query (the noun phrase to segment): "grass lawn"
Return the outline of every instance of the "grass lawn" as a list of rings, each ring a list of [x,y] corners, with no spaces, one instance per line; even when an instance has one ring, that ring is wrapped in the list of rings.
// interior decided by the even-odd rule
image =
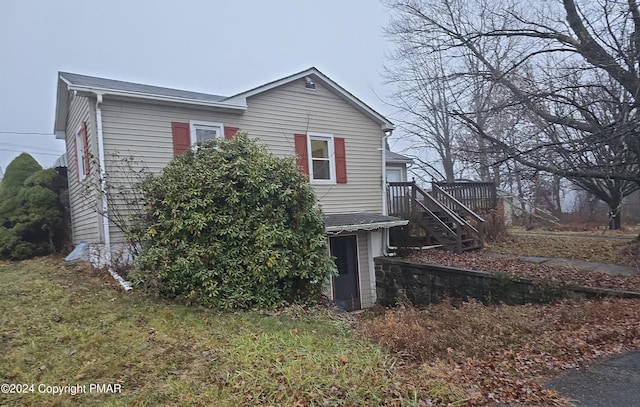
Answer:
[[[496,401],[525,405],[566,405],[561,395],[543,388],[544,381],[566,369],[578,368],[598,358],[640,347],[640,300],[615,300],[568,302],[544,306],[486,307],[478,303],[445,303],[418,310],[410,308],[391,310],[375,309],[356,316],[321,308],[303,309],[297,306],[274,312],[219,313],[156,300],[136,290],[126,293],[120,290],[107,275],[98,274],[82,266],[64,267],[59,260],[47,258],[0,266],[0,383],[27,384],[23,394],[0,393],[0,406],[97,406],[242,406],[481,406]],[[99,394],[90,385],[107,385],[116,393]],[[87,393],[68,394],[76,384]],[[52,395],[55,385],[66,394]]]
[[[3,354],[0,363],[1,383],[35,384],[24,394],[0,394],[0,405],[66,406],[71,405],[157,406],[320,405],[409,405],[410,390],[397,382],[394,372],[395,358],[381,347],[359,338],[353,333],[346,314],[335,314],[325,310],[306,310],[294,308],[271,314],[256,312],[219,313],[152,300],[135,291],[126,293],[116,288],[109,277],[95,274],[84,267],[65,268],[60,262],[46,258],[0,267],[0,343]],[[50,386],[85,385],[88,393],[91,384],[120,384],[122,392],[110,394],[53,395],[39,392],[38,384]]]

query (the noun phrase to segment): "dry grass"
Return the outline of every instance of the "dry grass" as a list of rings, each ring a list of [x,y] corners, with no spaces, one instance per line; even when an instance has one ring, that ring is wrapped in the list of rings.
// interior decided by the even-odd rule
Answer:
[[[640,292],[640,274],[630,275],[611,275],[603,272],[587,271],[571,266],[561,266],[533,263],[517,257],[508,258],[492,257],[484,253],[474,252],[465,252],[461,254],[457,254],[440,250],[413,251],[406,255],[406,259],[417,263],[442,265],[452,267],[496,273],[502,273],[512,276],[538,280],[545,280],[574,285],[602,288],[624,291]]]
[[[465,303],[455,306],[449,302],[430,306],[423,310],[405,307],[375,315],[371,313],[363,317],[361,329],[367,337],[401,355],[409,367],[418,367],[422,379],[418,384],[446,389],[442,398],[435,397],[429,400],[436,405],[448,405],[447,395],[453,394],[467,401],[463,405],[482,405],[494,401],[535,405],[564,405],[567,401],[554,392],[542,388],[545,380],[567,369],[578,368],[599,358],[627,350],[640,348],[640,300],[617,300],[566,302],[553,305],[539,306],[495,306],[487,307],[475,302]]]
[[[598,301],[569,301],[551,305],[499,306],[484,306],[476,301],[454,305],[450,301],[420,310],[407,306],[363,318],[362,328],[364,335],[401,355],[407,366],[420,369],[423,382],[442,389],[443,398],[430,399],[435,405],[448,405],[447,395],[454,394],[468,405],[483,405],[495,402],[534,406],[564,405],[568,403],[562,396],[543,387],[545,381],[565,370],[583,367],[597,359],[640,347],[640,300],[611,299]],[[475,252],[458,255],[438,250],[413,252],[408,258],[412,261],[509,274],[520,277],[559,281],[566,283],[640,292],[640,275],[618,276],[580,270],[573,267],[562,267],[531,263],[518,258],[494,258]],[[557,236],[547,232],[539,236],[510,235],[500,242],[491,244],[487,250],[515,256],[559,257],[639,267],[640,244],[628,240],[571,235]]]
[[[607,226],[586,224],[566,223],[561,223],[551,227],[539,228],[529,230],[520,226],[513,226],[508,229],[512,234],[543,235],[574,236],[579,236],[605,238],[609,238],[632,239],[636,237],[640,234],[640,225],[628,225],[618,230],[610,230]]]
[[[81,267],[65,268],[57,260],[42,259],[0,267],[0,342],[3,352],[0,362],[0,377],[4,383],[88,384],[93,383],[118,383],[123,385],[123,393],[51,396],[46,394],[0,395],[0,405],[69,406],[73,405],[146,406],[270,405],[309,406],[367,405],[404,406],[481,406],[496,400],[534,405],[561,405],[567,402],[560,395],[542,388],[544,379],[565,369],[578,367],[600,357],[640,346],[640,302],[628,300],[565,303],[547,306],[485,307],[477,303],[459,304],[444,303],[421,311],[410,308],[365,313],[358,317],[321,309],[291,308],[268,313],[260,312],[219,313],[152,300],[135,291],[124,294],[108,277]]]
[[[639,242],[627,238],[621,239],[615,239],[603,238],[597,235],[585,236],[574,235],[570,236],[560,236],[548,233],[540,236],[511,234],[498,242],[493,242],[487,245],[486,251],[517,256],[527,256],[554,257],[574,259],[632,267],[640,267],[640,257],[638,253]]]

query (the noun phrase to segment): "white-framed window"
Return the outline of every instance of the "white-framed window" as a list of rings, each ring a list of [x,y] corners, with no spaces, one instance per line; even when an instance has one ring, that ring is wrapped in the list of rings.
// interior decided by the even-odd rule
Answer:
[[[78,178],[79,182],[80,181],[84,180],[89,173],[89,157],[86,124],[82,123],[78,128],[75,135],[76,159]]]
[[[308,133],[308,137],[309,177],[311,182],[315,184],[336,184],[336,175],[334,142],[334,138],[332,134],[320,133]]]
[[[213,140],[220,137],[224,138],[224,127],[222,123],[190,120],[190,131],[191,143],[192,145],[201,143],[207,140]]]
[[[386,181],[389,182],[402,182],[403,180],[402,173],[402,169],[398,168],[393,168],[387,167],[386,170]]]

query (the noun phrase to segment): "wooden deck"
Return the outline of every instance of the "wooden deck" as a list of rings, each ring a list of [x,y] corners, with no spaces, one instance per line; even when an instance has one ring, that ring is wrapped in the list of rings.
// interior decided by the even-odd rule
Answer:
[[[394,231],[396,245],[429,246],[437,245],[458,253],[468,250],[478,249],[484,247],[484,220],[471,209],[471,207],[482,209],[489,207],[495,208],[495,189],[492,197],[489,185],[475,185],[471,188],[454,187],[454,185],[444,186],[434,183],[432,192],[425,191],[413,182],[390,182],[387,189],[388,197],[388,214],[409,220],[409,226]]]

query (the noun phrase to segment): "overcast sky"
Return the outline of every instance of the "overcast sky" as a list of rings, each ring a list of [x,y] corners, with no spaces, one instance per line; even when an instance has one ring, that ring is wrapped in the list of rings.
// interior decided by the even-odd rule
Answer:
[[[393,46],[383,39],[382,30],[387,23],[385,7],[378,0],[209,0],[121,0],[99,1],[75,0],[0,0],[0,104],[0,165],[4,170],[9,162],[22,151],[30,153],[45,167],[52,166],[58,156],[64,152],[64,144],[52,135],[54,116],[57,71],[62,71],[222,95],[231,95],[314,66],[382,114],[393,120],[393,110],[382,101],[391,92],[382,75],[385,54]]]

